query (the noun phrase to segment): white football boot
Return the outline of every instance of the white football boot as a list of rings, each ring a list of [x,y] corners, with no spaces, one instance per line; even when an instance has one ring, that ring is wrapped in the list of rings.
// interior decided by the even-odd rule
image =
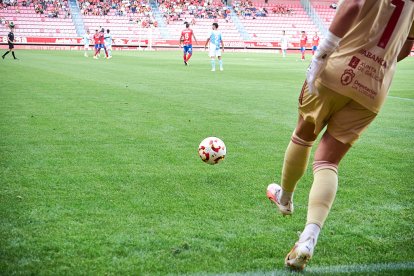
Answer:
[[[268,185],[267,190],[267,196],[271,202],[273,202],[277,206],[279,210],[283,215],[284,216],[288,215],[292,215],[292,214],[294,210],[293,202],[289,201],[287,205],[282,205],[280,202],[280,198],[282,190],[282,188],[277,184],[273,183]]]
[[[311,236],[306,240],[302,242],[298,241],[287,255],[285,259],[285,265],[289,267],[294,270],[298,270],[300,271],[304,269],[312,257],[313,255],[315,244],[315,238]]]

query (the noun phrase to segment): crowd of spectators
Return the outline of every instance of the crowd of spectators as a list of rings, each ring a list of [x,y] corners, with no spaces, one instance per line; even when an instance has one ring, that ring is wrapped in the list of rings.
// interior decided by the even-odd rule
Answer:
[[[273,7],[272,8],[272,12],[273,14],[286,15],[291,15],[293,13],[293,9],[284,5],[280,4],[278,4]]]
[[[221,19],[228,20],[230,11],[226,6],[221,3],[217,4],[218,3],[213,4],[213,1],[209,0],[192,0],[188,1],[180,0],[158,0],[159,8],[160,11],[163,15],[167,24],[168,24],[172,21],[190,21],[194,25],[197,19],[209,19],[216,20]]]
[[[232,2],[232,6],[236,14],[244,19],[249,18],[255,19],[257,17],[263,17],[267,16],[268,12],[268,11],[265,7],[259,8],[255,7],[251,1],[247,0],[236,0]]]
[[[59,0],[24,0],[20,2],[16,0],[0,0],[0,9],[6,9],[9,7],[14,7],[14,11],[17,13],[20,13],[20,7],[33,7],[36,14],[44,15],[44,16],[52,18],[62,17],[66,18],[70,17],[70,10],[68,6],[67,1]]]
[[[136,23],[141,25],[141,27],[148,28],[153,26],[157,28],[158,24],[157,22],[153,17],[151,8],[149,3],[145,0],[105,0],[101,1],[93,0],[78,0],[80,10],[83,15],[104,16],[108,15],[121,16],[129,16],[129,23]]]
[[[0,9],[5,9],[10,6],[16,6],[18,5],[18,1],[16,0],[0,0]]]

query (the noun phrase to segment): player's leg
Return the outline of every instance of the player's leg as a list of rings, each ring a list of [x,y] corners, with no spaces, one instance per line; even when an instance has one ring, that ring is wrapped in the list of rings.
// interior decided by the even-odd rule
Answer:
[[[302,53],[301,59],[304,60],[305,60],[305,47],[302,47],[301,50],[301,55]]]
[[[221,54],[218,56],[219,64],[220,71],[223,71],[224,70],[223,66],[223,62]]]
[[[4,57],[10,53],[10,50],[6,51],[2,56],[3,59],[6,58]]]
[[[210,60],[212,68],[211,71],[215,71],[216,63],[215,64],[216,51],[215,49],[210,47],[209,52]]]
[[[17,58],[15,55],[15,53],[14,48],[10,50],[12,51],[11,52],[14,59],[16,60]]]
[[[211,56],[210,59],[211,57],[211,65],[212,67],[211,71],[215,71],[216,69],[215,70],[216,66],[215,61],[215,56]]]
[[[282,49],[282,54],[284,59],[286,56],[286,49]]]
[[[89,47],[85,45],[84,48],[84,56],[87,57],[88,57],[88,53]]]
[[[337,140],[327,132],[325,132],[318,146],[315,156],[315,160],[313,165],[314,179],[309,196],[307,222],[305,227],[299,238],[299,240],[288,254],[285,260],[285,264],[295,269],[302,270],[307,264],[312,257],[321,229],[328,215],[336,195],[338,183],[338,178],[337,171],[339,163],[351,147],[351,145],[343,143]]]
[[[184,45],[183,48],[183,57],[184,65],[187,66],[187,54],[188,50],[187,45]]]
[[[192,45],[189,45],[188,51],[186,59],[187,64],[192,55]]]
[[[299,105],[304,110],[299,116],[297,124],[285,153],[281,178],[281,184],[280,186],[274,183],[269,185],[267,191],[267,196],[272,202],[276,204],[280,212],[284,215],[289,215],[293,213],[293,195],[297,184],[306,171],[312,146],[319,133],[324,126],[324,123],[322,119],[316,120],[315,117],[326,117],[326,113],[319,114],[313,111],[313,109],[319,110],[320,101],[316,96],[308,93],[308,87],[306,81],[302,88],[299,99]]]
[[[108,58],[108,53],[107,49],[105,45],[102,45],[102,47],[104,50],[106,58]]]
[[[97,56],[99,52],[99,48],[98,44],[95,44],[95,50],[94,59],[95,59],[99,58]]]
[[[112,58],[112,45],[108,45],[107,48],[108,54],[108,58]]]
[[[309,196],[307,220],[305,228],[301,235],[299,240],[286,258],[286,264],[297,269],[303,269],[312,256],[317,242],[320,231],[329,213],[335,198],[338,184],[338,167],[340,162],[349,150],[354,142],[359,138],[362,133],[375,118],[376,114],[368,110],[354,101],[350,101],[344,107],[333,114],[329,120],[328,127],[321,140],[315,153],[315,159],[313,165],[314,179]]]

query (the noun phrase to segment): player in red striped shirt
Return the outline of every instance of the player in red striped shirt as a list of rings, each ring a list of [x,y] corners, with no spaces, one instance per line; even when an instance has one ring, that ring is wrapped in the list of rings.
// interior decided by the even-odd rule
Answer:
[[[95,44],[95,52],[94,59],[95,59],[99,58],[96,56],[101,52],[99,51],[103,48],[105,52],[106,58],[108,58],[108,53],[104,44],[104,30],[103,27],[99,33],[96,32],[94,36]],[[98,45],[97,43],[98,41]]]
[[[301,59],[302,59],[303,62],[305,59],[305,55],[307,40],[307,36],[305,31],[302,31],[301,33],[300,44],[300,48],[302,55]]]
[[[319,37],[317,32],[316,31],[314,37],[313,35],[312,44],[312,54],[313,56],[318,47],[320,38]]]
[[[194,38],[194,40],[197,44],[197,41],[194,35],[194,34],[193,30],[189,28],[190,26],[191,25],[187,22],[184,23],[186,27],[182,32],[180,38],[180,47],[183,47],[184,54],[183,55],[184,63],[187,67],[188,63],[188,62],[192,55],[192,38]]]

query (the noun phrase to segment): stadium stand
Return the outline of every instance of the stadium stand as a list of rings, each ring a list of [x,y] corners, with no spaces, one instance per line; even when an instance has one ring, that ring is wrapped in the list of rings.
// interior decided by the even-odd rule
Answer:
[[[7,27],[10,21],[15,24],[15,32],[20,36],[51,37],[73,38],[77,36],[74,26],[70,17],[70,11],[67,5],[67,1],[26,1],[20,0],[11,6],[3,2],[0,8],[0,36],[5,36],[9,31]]]
[[[262,41],[277,41],[281,35],[281,31],[285,30],[287,35],[291,41],[299,40],[300,32],[303,30],[308,33],[312,33],[318,30],[306,13],[302,7],[299,0],[287,1],[268,1],[268,3],[264,3],[256,0],[256,2],[252,2],[252,9],[259,10],[261,9],[267,11],[264,16],[254,16],[254,12],[251,16],[242,16],[241,21],[244,25],[245,29],[252,35],[253,40]]]
[[[184,27],[183,22],[189,22],[199,41],[205,41],[211,28],[212,22],[217,22],[226,42],[231,42],[234,47],[247,41],[264,42],[272,42],[271,47],[277,46],[282,30],[286,31],[291,43],[299,42],[300,31],[305,30],[311,36],[313,32],[318,30],[302,6],[300,0],[233,0],[230,5],[226,5],[226,0],[105,0],[101,1],[93,0],[68,0],[79,6],[80,16],[85,28],[93,33],[95,29],[102,27],[110,29],[115,39],[125,39],[133,41],[152,40],[177,41]],[[0,36],[5,37],[9,31],[7,26],[9,22],[14,22],[16,37],[64,38],[73,39],[80,37],[71,18],[71,8],[66,0],[0,0]],[[332,1],[310,1],[325,22],[329,24],[335,12],[330,6]]]
[[[324,22],[327,26],[329,26],[335,14],[336,10],[336,2],[323,0],[317,0],[319,1],[313,0],[311,3],[313,7]]]

